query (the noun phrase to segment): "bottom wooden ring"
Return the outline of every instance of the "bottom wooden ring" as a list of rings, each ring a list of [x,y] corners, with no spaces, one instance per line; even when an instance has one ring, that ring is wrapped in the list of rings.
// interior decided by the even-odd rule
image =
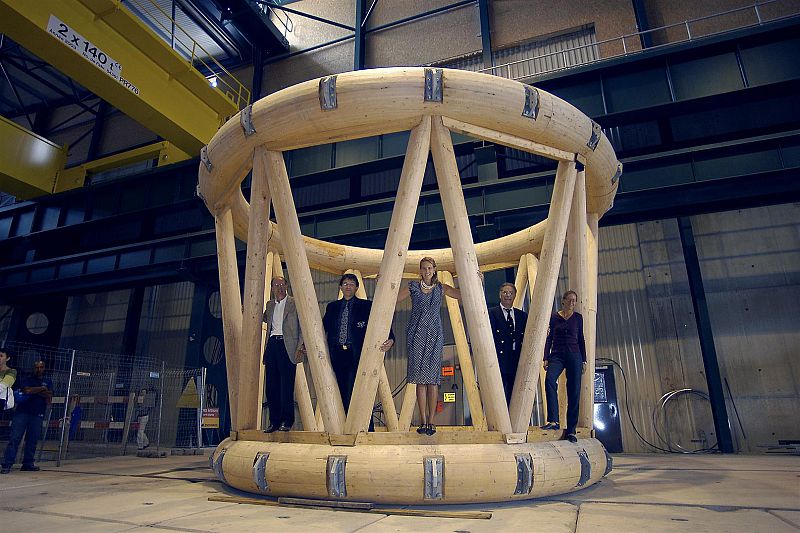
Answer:
[[[210,457],[211,466],[222,482],[244,491],[276,497],[295,497],[404,504],[472,503],[523,500],[571,492],[595,484],[612,470],[612,460],[598,439],[586,438],[574,444],[567,441],[552,441],[515,444],[377,445],[346,446],[233,440],[225,439]]]

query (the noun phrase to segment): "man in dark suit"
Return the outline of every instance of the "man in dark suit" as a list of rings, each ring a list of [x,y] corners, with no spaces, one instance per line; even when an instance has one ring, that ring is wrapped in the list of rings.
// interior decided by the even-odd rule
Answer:
[[[263,362],[265,366],[265,389],[269,410],[270,423],[265,430],[266,433],[291,430],[295,420],[294,389],[296,369],[295,365],[303,359],[304,346],[295,302],[293,297],[287,295],[287,283],[283,277],[276,277],[271,280],[272,299],[266,304],[263,320],[267,325],[267,340],[263,356]]]
[[[340,279],[339,286],[342,293],[342,299],[328,303],[323,320],[323,326],[325,330],[332,365],[342,397],[345,411],[348,410],[365,336],[372,303],[371,301],[354,297],[359,285],[358,279],[354,274],[346,273]],[[390,329],[390,338],[382,343],[380,350],[384,352],[388,351],[394,343],[394,336]]]
[[[512,392],[527,320],[527,313],[512,306],[516,296],[516,287],[510,283],[505,283],[501,285],[499,293],[500,305],[493,307],[489,309],[489,316],[506,398],[509,405]]]

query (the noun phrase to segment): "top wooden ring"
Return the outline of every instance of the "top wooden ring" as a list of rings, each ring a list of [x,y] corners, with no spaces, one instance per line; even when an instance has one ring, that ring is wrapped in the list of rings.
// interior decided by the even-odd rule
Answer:
[[[415,67],[399,67],[356,71],[304,82],[264,97],[226,122],[203,150],[199,172],[199,191],[210,211],[216,215],[232,208],[236,237],[246,241],[249,207],[241,192],[241,182],[251,169],[255,147],[261,145],[271,150],[282,151],[408,130],[416,126],[425,115],[440,115],[448,119],[499,133],[498,143],[503,144],[503,138],[532,141],[550,148],[557,154],[573,154],[586,167],[587,212],[602,216],[613,204],[621,168],[610,143],[597,124],[570,104],[545,91],[504,78],[462,70]],[[304,236],[311,267],[338,273],[350,268],[359,268],[364,274],[377,273],[383,251],[333,244]],[[498,267],[515,264],[523,253],[539,252],[546,221],[519,232],[476,245],[479,265]],[[434,257],[443,270],[453,270],[452,252],[448,249],[408,252],[407,272],[413,272],[420,258],[426,255]],[[279,251],[279,235],[273,230],[269,246]]]

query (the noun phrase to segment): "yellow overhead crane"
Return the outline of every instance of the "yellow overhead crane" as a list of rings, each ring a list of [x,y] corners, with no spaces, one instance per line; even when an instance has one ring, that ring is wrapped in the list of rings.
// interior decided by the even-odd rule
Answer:
[[[227,118],[249,103],[249,91],[213,59],[206,57],[196,43],[183,44],[191,58],[187,60],[174,50],[118,0],[0,0],[0,31],[129,116],[167,140],[171,145],[190,156],[196,155]],[[199,61],[215,74],[216,88],[193,65]],[[150,0],[128,0],[139,10],[161,9]],[[74,183],[45,190],[37,185],[29,184],[44,193],[83,185]],[[2,158],[13,157],[13,153],[3,153]]]

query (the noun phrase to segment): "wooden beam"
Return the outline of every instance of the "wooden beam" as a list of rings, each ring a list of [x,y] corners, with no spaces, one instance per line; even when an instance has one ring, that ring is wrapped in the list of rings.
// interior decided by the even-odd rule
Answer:
[[[379,378],[378,393],[385,417],[385,421],[388,431],[398,431],[398,416],[394,401],[392,394],[392,390],[388,379],[388,375],[385,368],[385,363],[381,367],[381,372]],[[368,299],[362,274],[359,270],[347,270],[358,277],[359,286],[356,292],[356,296],[363,299]]]
[[[510,407],[512,424],[515,432],[525,432],[529,426],[535,395],[544,353],[544,346],[561,263],[576,174],[575,163],[562,161],[558,163],[553,193],[551,200],[542,250],[539,259],[539,271],[536,276],[535,285]]]
[[[238,413],[239,345],[242,328],[242,308],[232,215],[230,210],[226,210],[215,217],[218,266],[220,281],[220,295],[222,307],[222,316],[226,367],[228,383],[228,398],[231,417],[231,428],[235,431],[239,430]]]
[[[238,404],[239,430],[257,429],[260,409],[260,398],[258,397],[260,370],[262,364],[261,345],[264,305],[264,289],[267,277],[266,272],[270,206],[270,192],[266,174],[265,150],[262,146],[255,149],[251,185],[251,215],[249,221],[244,288],[244,301],[242,329],[242,343],[240,349],[240,372],[238,382],[239,395]]]
[[[477,126],[446,117],[442,117],[443,123],[449,130],[483,140],[491,142],[548,158],[557,160],[570,161],[575,160],[575,154],[547,146],[530,140],[483,127]]]
[[[588,234],[586,206],[585,171],[576,172],[576,177],[572,200],[567,231],[568,265],[568,275],[569,289],[577,292],[577,299],[575,310],[584,316],[584,337],[586,328],[585,313],[588,282],[587,232]],[[581,377],[581,382],[588,376],[588,372]],[[584,396],[581,389],[581,400]],[[579,417],[579,425],[581,421]]]
[[[415,405],[416,405],[416,384],[412,383],[407,383],[404,390],[404,395],[398,422],[399,426],[398,429],[401,432],[407,432],[409,431]]]
[[[259,376],[259,386],[258,397],[260,402],[261,414],[258,418],[258,422],[257,429],[262,429],[263,417],[263,406],[266,400],[265,395],[265,366],[263,363],[263,356],[267,340],[267,325],[263,320],[262,315],[261,330],[260,359]],[[265,303],[269,301],[271,297],[271,279],[273,275],[273,265],[275,253],[271,251],[267,252],[265,268],[264,299]]]
[[[532,300],[534,292],[536,280],[539,268],[539,260],[534,254],[530,253],[525,255],[526,259],[528,274],[528,286],[529,296]]]
[[[281,229],[282,249],[292,280],[292,285],[309,364],[312,372],[318,400],[326,430],[331,433],[341,433],[344,426],[344,410],[338,387],[331,364],[320,311],[299,224],[282,152],[266,151],[269,185],[273,198],[273,205],[278,223]]]
[[[482,386],[482,392],[488,429],[511,434],[511,425],[488,315],[488,311],[473,240],[458,169],[453,148],[450,131],[444,127],[441,117],[435,117],[432,122],[431,147],[449,237],[457,270],[462,300],[472,343],[473,352]]]
[[[345,428],[347,433],[367,431],[385,354],[378,349],[388,336],[404,269],[409,243],[423,181],[430,143],[431,129],[431,117],[425,116],[420,123],[412,130],[408,145],[379,272],[380,276],[375,289],[375,296],[368,323]]]
[[[596,353],[597,305],[598,271],[598,225],[599,215],[591,212],[587,217],[586,251],[587,263],[586,281],[587,285],[585,289],[586,295],[584,299],[584,334],[586,347],[587,369],[583,376],[581,388],[581,408],[578,425],[592,429],[593,425],[594,399],[594,380]]]
[[[480,396],[467,337],[458,301],[445,295],[446,304],[456,345],[456,350],[461,370],[463,385],[463,390],[466,395],[470,409],[473,427],[485,431],[487,427]],[[442,282],[454,286],[453,275],[448,271],[440,271],[438,275]]]
[[[520,256],[520,261],[517,270],[514,284],[516,293],[515,299],[513,305],[516,308],[522,309],[524,304],[526,287],[528,280],[528,273],[526,256],[527,254]]]

